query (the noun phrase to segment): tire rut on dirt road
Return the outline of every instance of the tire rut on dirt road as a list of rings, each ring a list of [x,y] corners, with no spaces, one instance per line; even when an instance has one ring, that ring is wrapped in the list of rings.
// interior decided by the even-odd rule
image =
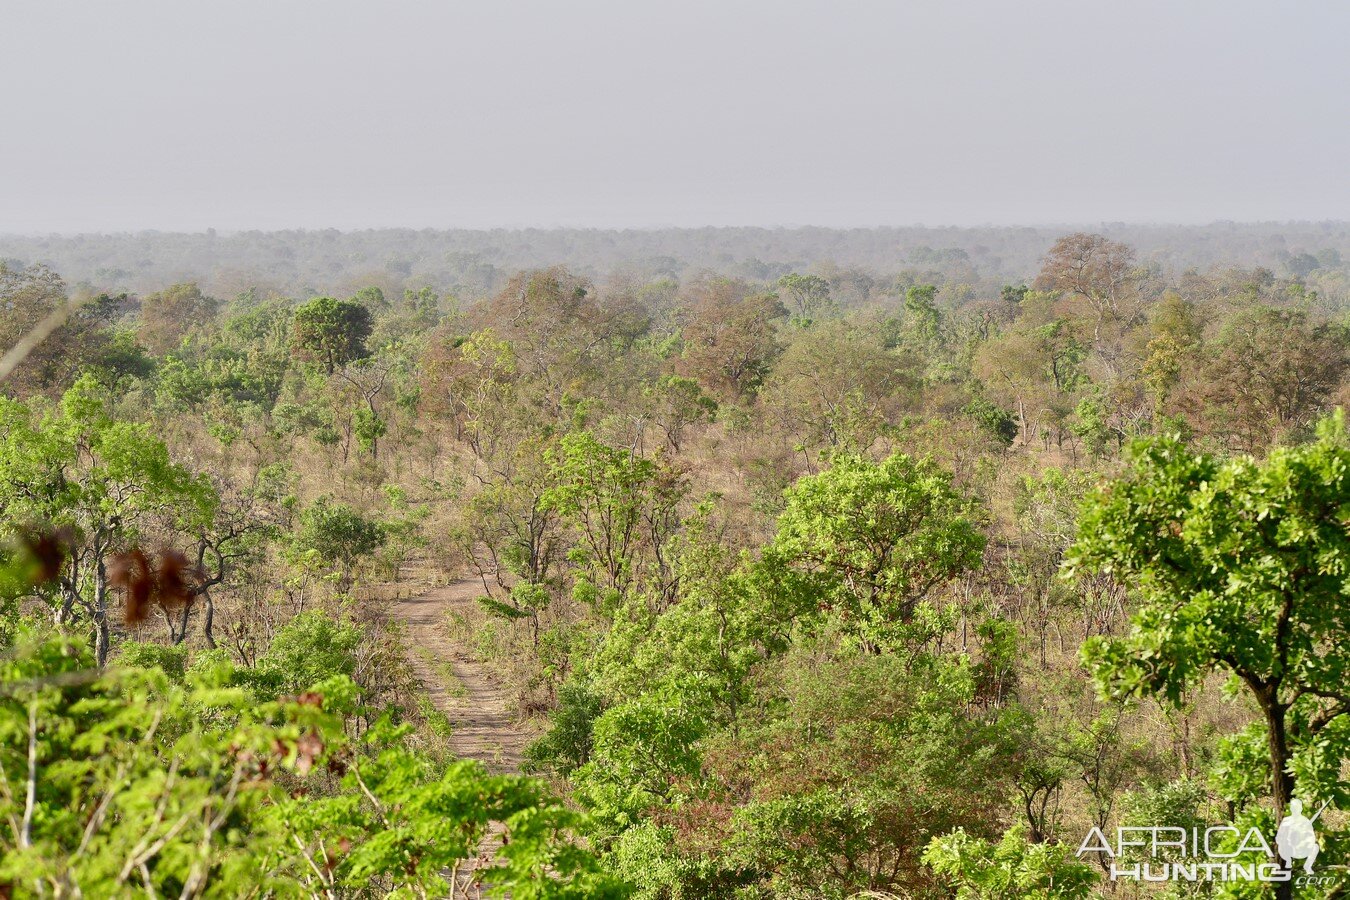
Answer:
[[[472,658],[466,647],[449,636],[446,625],[448,613],[471,608],[484,593],[481,584],[465,579],[443,586],[431,588],[407,598],[390,601],[390,615],[406,625],[409,662],[435,708],[447,716],[453,728],[449,746],[459,757],[477,760],[494,773],[518,772],[530,735],[517,719],[517,705],[508,691],[491,676],[489,666]],[[453,683],[446,677],[452,672]]]

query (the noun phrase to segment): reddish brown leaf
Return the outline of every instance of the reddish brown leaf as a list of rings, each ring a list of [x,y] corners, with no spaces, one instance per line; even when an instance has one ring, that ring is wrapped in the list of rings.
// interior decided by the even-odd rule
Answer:
[[[109,579],[112,584],[123,589],[125,593],[125,620],[128,625],[139,624],[148,617],[151,598],[154,592],[154,580],[149,561],[141,548],[134,548],[113,558],[109,567]]]
[[[299,738],[296,745],[297,756],[296,761],[296,768],[300,775],[307,775],[317,758],[322,754],[325,746],[321,737],[315,730],[310,730]]]

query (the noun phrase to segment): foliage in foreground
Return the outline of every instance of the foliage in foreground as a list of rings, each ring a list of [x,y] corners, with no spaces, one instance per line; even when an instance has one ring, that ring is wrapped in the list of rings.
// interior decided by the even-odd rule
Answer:
[[[578,820],[531,779],[488,775],[476,762],[439,763],[404,746],[404,730],[383,720],[356,739],[350,735],[358,688],[344,675],[331,676],[298,695],[269,698],[246,687],[248,677],[216,654],[205,654],[177,680],[160,668],[97,669],[85,643],[33,626],[22,627],[0,671],[0,883],[19,896],[308,896],[446,896],[449,874],[477,855],[482,841],[496,822],[508,842],[482,877],[494,894],[523,898],[621,897],[621,884],[599,872],[592,856],[571,838]]]
[[[1062,844],[1028,843],[1021,826],[1009,830],[997,844],[991,844],[957,830],[930,843],[924,854],[924,861],[955,886],[957,900],[1083,900],[1091,896],[1098,877],[1092,868],[1074,859],[1071,849]]]

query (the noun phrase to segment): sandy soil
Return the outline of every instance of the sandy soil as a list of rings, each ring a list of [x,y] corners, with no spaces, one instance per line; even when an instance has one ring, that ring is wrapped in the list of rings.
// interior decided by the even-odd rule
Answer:
[[[466,648],[450,638],[445,627],[447,612],[473,606],[483,591],[480,583],[463,580],[391,602],[390,614],[407,625],[411,664],[435,707],[446,715],[454,728],[449,743],[457,755],[484,763],[493,773],[518,772],[530,734],[516,719],[514,698],[493,678],[488,666],[472,659]],[[446,667],[453,672],[455,684],[447,684]]]

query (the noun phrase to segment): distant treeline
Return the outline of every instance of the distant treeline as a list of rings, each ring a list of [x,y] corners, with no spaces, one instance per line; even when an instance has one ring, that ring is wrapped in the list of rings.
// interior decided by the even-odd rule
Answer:
[[[14,269],[40,262],[63,274],[69,284],[105,291],[149,292],[178,281],[194,280],[214,296],[231,296],[249,289],[295,296],[350,293],[364,285],[381,284],[389,288],[430,287],[470,300],[492,294],[520,269],[558,265],[592,278],[626,276],[645,281],[666,277],[681,280],[705,271],[767,283],[796,270],[867,278],[882,286],[919,281],[967,285],[979,289],[1025,280],[1036,273],[1047,250],[1069,226],[1034,227],[825,229],[821,228],[719,228],[620,230],[566,229],[299,231],[223,233],[159,233],[59,236],[0,236],[0,259]],[[1091,230],[1136,248],[1141,265],[1177,272],[1237,265],[1267,267],[1274,275],[1299,277],[1334,305],[1345,295],[1345,267],[1350,261],[1350,222],[1219,224],[1199,226],[1100,224]]]

